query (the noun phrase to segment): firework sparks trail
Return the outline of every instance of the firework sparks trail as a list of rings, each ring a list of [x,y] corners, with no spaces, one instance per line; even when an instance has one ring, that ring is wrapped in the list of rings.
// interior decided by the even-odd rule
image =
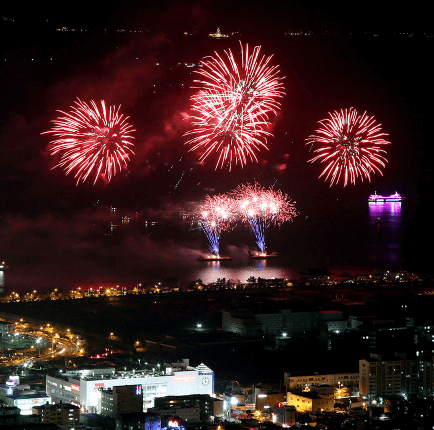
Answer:
[[[266,252],[265,230],[271,225],[276,225],[280,226],[283,222],[292,221],[298,214],[293,201],[279,190],[275,191],[272,187],[268,189],[261,187],[258,183],[252,184],[243,184],[237,187],[233,192],[233,194],[238,203],[238,206],[243,218],[244,222],[248,223],[254,233],[257,244],[262,254]]]
[[[207,196],[200,207],[199,215],[201,226],[208,240],[208,246],[211,253],[219,257],[220,238],[221,232],[231,229],[233,225],[236,203],[229,196],[220,194],[215,196]]]
[[[186,144],[191,145],[190,151],[201,150],[202,154],[198,160],[202,161],[212,154],[218,156],[215,169],[227,167],[230,172],[233,163],[238,164],[242,167],[249,161],[258,161],[256,154],[262,148],[268,149],[267,144],[267,138],[273,135],[269,131],[271,117],[275,115],[280,108],[279,98],[283,97],[284,93],[283,78],[279,76],[279,67],[270,65],[272,57],[260,56],[260,47],[257,46],[250,52],[247,44],[244,50],[240,41],[241,51],[241,64],[237,63],[233,54],[230,50],[224,52],[224,57],[215,52],[215,57],[205,57],[201,62],[202,68],[196,72],[201,79],[195,80],[194,88],[199,91],[191,97],[192,105],[192,129],[185,134],[189,139]]]
[[[94,184],[103,174],[108,182],[126,165],[130,155],[135,153],[131,150],[134,129],[127,121],[129,117],[125,117],[119,112],[121,107],[111,106],[107,108],[105,101],[101,101],[100,107],[92,100],[89,104],[78,99],[69,112],[57,111],[64,115],[52,121],[53,125],[52,129],[41,134],[52,134],[56,139],[51,141],[50,154],[54,156],[59,153],[61,159],[54,167],[62,167],[67,175],[74,171],[77,183],[86,181],[90,175],[94,176]]]
[[[317,155],[308,162],[313,162],[317,160],[327,164],[319,177],[325,176],[325,181],[330,180],[330,186],[338,183],[341,177],[345,186],[350,182],[354,185],[359,177],[362,182],[365,177],[370,182],[372,174],[377,172],[381,174],[388,160],[383,156],[387,152],[381,147],[391,143],[383,138],[386,134],[381,132],[381,124],[377,124],[374,117],[369,117],[365,112],[360,116],[355,108],[338,111],[329,114],[330,118],[318,122],[322,127],[316,131],[316,135],[308,136],[306,144],[312,147],[317,144],[322,145],[313,152]]]

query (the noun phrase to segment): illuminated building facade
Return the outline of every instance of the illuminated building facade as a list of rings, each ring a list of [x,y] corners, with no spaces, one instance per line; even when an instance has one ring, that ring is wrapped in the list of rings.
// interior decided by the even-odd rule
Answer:
[[[295,426],[297,421],[297,414],[296,409],[294,405],[289,405],[279,404],[273,408],[272,422],[283,427]]]
[[[4,405],[11,407],[18,406],[21,415],[32,415],[32,407],[42,405],[51,402],[51,397],[44,392],[42,392],[31,390],[29,385],[25,384],[20,384],[19,376],[12,375],[5,384],[0,385],[0,404],[2,401]]]
[[[366,360],[359,360],[360,386],[360,395],[364,397],[370,396],[374,399],[384,398],[387,399],[399,398],[408,399],[413,395],[428,397],[433,397],[434,372],[432,360],[410,359],[403,357],[396,357],[392,360],[382,360],[380,356],[376,356]]]
[[[334,410],[334,398],[325,398],[321,397],[317,394],[312,392],[294,393],[289,392],[287,395],[287,404],[295,407],[298,412],[320,412],[325,411],[330,412]]]
[[[185,396],[168,396],[155,399],[155,407],[151,410],[162,415],[160,416],[168,416],[166,415],[179,416],[183,421],[197,421],[208,422],[213,420],[213,417],[224,417],[223,406],[223,401],[207,395],[187,395]]]
[[[282,404],[286,401],[286,397],[284,393],[261,393],[256,395],[256,399],[255,410],[262,412],[271,412],[276,405]]]
[[[287,390],[302,389],[312,386],[328,385],[337,388],[343,386],[353,390],[358,390],[359,382],[359,373],[346,373],[324,374],[320,374],[297,376],[292,376],[289,372],[284,372],[284,383],[287,389]]]
[[[41,417],[41,423],[50,423],[60,425],[76,425],[80,423],[80,408],[74,405],[66,403],[59,403],[55,404],[46,404],[32,407],[32,413]]]
[[[100,369],[84,370],[79,373],[75,372],[71,375],[67,372],[61,377],[46,376],[46,388],[53,401],[65,401],[77,405],[84,411],[101,413],[101,391],[119,386],[132,385],[142,387],[143,405],[144,410],[154,407],[154,399],[158,397],[191,395],[196,394],[207,394],[212,396],[214,392],[214,372],[204,364],[194,367],[188,366],[188,359],[183,362],[174,364],[170,367],[167,367],[165,371],[158,371],[149,372],[141,371],[117,373],[112,369]]]
[[[20,394],[8,396],[3,399],[5,406],[15,406],[19,408],[21,415],[32,415],[32,407],[43,405],[51,401],[51,397],[42,392],[34,392],[30,394]]]

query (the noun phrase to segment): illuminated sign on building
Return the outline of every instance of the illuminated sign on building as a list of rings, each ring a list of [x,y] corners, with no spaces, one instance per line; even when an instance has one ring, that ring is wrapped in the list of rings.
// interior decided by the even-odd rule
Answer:
[[[71,390],[79,392],[80,390],[80,386],[79,386],[75,384],[71,384]]]
[[[194,376],[174,376],[172,379],[172,383],[181,383],[190,382],[194,382],[196,381],[196,377]]]
[[[136,395],[140,395],[138,396],[142,395],[142,385],[136,385]]]

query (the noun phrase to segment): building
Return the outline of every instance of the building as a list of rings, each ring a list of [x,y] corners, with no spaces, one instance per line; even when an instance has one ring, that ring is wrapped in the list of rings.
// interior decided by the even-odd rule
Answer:
[[[339,311],[318,311],[318,318],[320,326],[324,327],[329,332],[338,333],[342,333],[347,331],[348,325],[348,321],[343,319],[343,313]]]
[[[255,410],[259,411],[262,413],[267,412],[271,413],[274,407],[285,402],[286,402],[286,395],[283,393],[260,393],[256,395],[255,404]]]
[[[150,411],[157,414],[161,416],[162,422],[167,422],[174,418],[180,419],[184,423],[190,423],[201,422],[201,417],[200,410],[198,406],[185,406],[179,405],[174,407],[160,408],[152,408]]]
[[[256,313],[249,310],[240,310],[232,312],[222,311],[222,327],[223,331],[236,333],[245,337],[252,337],[266,335],[280,335],[284,332],[289,335],[302,333],[311,331],[317,327],[318,317],[318,312],[294,312],[291,310],[280,310],[272,312]]]
[[[253,337],[257,335],[259,331],[259,324],[254,315],[251,311],[245,310],[237,310],[239,311],[232,312],[222,311],[222,327],[223,331],[235,333],[240,335],[244,337]]]
[[[15,331],[15,327],[14,323],[6,321],[0,321],[0,337],[6,336],[9,335],[13,335]]]
[[[293,405],[289,405],[279,404],[273,408],[273,412],[272,421],[275,424],[285,427],[295,426],[297,421],[296,418],[296,407]]]
[[[111,389],[105,390],[101,390],[101,414],[107,416],[114,418],[119,414],[128,413],[143,412],[143,391],[141,385],[126,385],[124,386],[116,386]]]
[[[360,386],[360,395],[364,397],[370,396],[374,399],[382,398],[389,399],[396,399],[401,398],[408,399],[414,395],[430,397],[433,396],[433,364],[431,360],[425,360],[416,358],[408,359],[405,354],[396,355],[394,359],[385,360],[379,355],[371,354],[370,360],[359,360]]]
[[[158,413],[162,416],[174,415],[179,417],[184,421],[193,421],[212,422],[215,417],[224,417],[223,405],[223,401],[207,395],[188,395],[186,396],[169,396],[157,398],[155,400],[155,406],[152,410],[152,412]]]
[[[358,391],[359,385],[359,373],[347,373],[325,374],[303,375],[294,376],[287,372],[284,372],[284,383],[288,391],[293,391],[299,389],[305,389],[305,387],[326,385],[338,388],[343,386],[348,387],[350,392]]]
[[[313,392],[309,392],[295,393],[288,392],[287,397],[287,404],[291,406],[295,406],[297,412],[324,412],[322,411],[330,412],[334,410],[334,398],[324,398]]]
[[[80,422],[80,409],[78,406],[67,403],[60,403],[54,404],[48,404],[37,406],[32,407],[32,413],[41,417],[41,423],[47,423],[61,425],[78,425]]]
[[[19,376],[10,376],[8,381],[4,384],[0,385],[0,401],[3,401],[5,406],[14,407],[19,407],[21,415],[32,415],[32,407],[42,405],[51,402],[51,397],[44,392],[31,390],[29,385],[25,384],[19,385]]]
[[[303,333],[312,331],[317,327],[318,313],[314,311],[310,311],[294,312],[290,310],[283,311],[284,315],[284,325],[283,330],[290,335]]]
[[[214,372],[202,363],[196,367],[190,367],[188,359],[180,363],[175,363],[163,370],[122,372],[115,372],[113,368],[103,369],[90,369],[63,373],[61,377],[46,376],[46,390],[55,402],[68,402],[78,406],[84,411],[101,413],[101,391],[115,387],[128,385],[141,386],[143,395],[143,410],[154,407],[154,399],[158,397],[204,394],[212,396],[214,392]]]
[[[159,415],[150,413],[139,412],[141,413],[132,413],[118,414],[116,417],[116,430],[161,430],[161,419]]]
[[[8,426],[12,426],[8,428],[12,428],[14,426],[22,426],[30,424],[39,424],[41,421],[40,417],[33,415],[21,415],[21,409],[15,406],[0,406],[0,428]]]

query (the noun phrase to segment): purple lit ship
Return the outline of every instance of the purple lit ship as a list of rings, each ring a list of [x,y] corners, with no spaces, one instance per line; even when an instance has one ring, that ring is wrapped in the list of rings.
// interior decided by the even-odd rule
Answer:
[[[402,197],[399,193],[395,192],[396,193],[389,196],[387,196],[377,195],[376,191],[374,194],[369,196],[368,202],[371,203],[395,202],[402,202],[405,198],[406,197]]]

